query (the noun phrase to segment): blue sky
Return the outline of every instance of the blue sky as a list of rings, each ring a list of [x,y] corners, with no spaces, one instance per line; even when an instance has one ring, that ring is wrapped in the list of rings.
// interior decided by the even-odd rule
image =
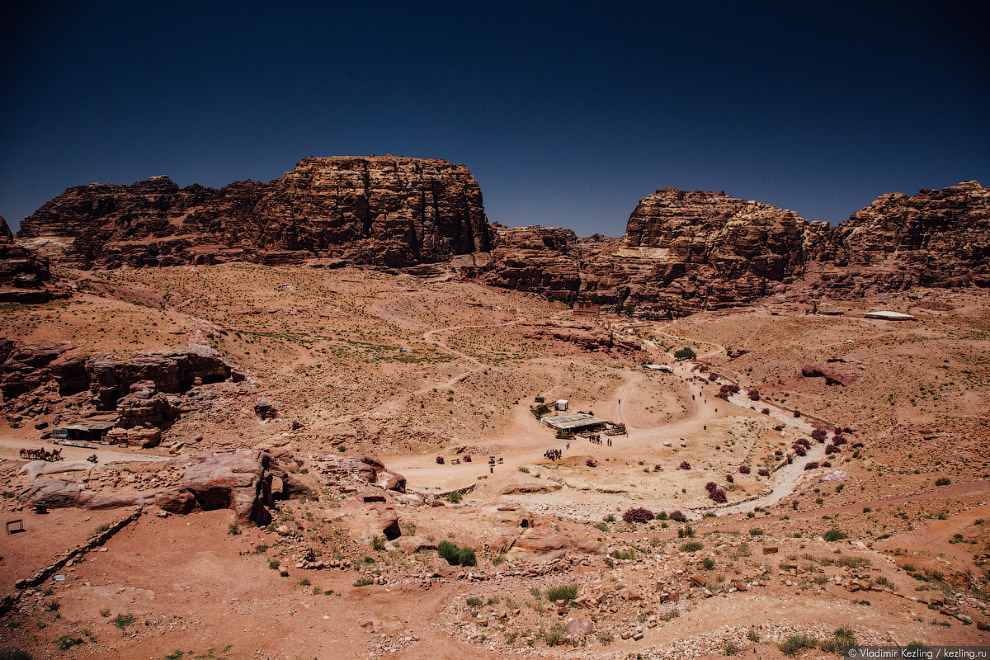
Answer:
[[[543,224],[620,236],[637,201],[661,186],[714,190],[795,210],[810,220],[841,221],[882,193],[944,187],[969,178],[990,186],[990,47],[984,35],[988,14],[978,3],[762,3],[758,2],[628,3],[400,3],[31,3],[1,10],[0,212],[12,226],[68,187],[92,182],[127,183],[166,173],[182,186],[196,182],[217,187],[239,179],[275,179],[305,156],[385,154],[443,158],[468,165],[481,184],[489,219],[510,225]]]

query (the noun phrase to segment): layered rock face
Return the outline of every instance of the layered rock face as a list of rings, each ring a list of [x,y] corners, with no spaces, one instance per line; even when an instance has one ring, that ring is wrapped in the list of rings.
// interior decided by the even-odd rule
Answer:
[[[269,183],[238,182],[217,190],[194,185],[181,189],[167,177],[157,177],[128,186],[93,184],[69,189],[24,220],[20,236],[25,239],[60,238],[49,247],[60,262],[85,267],[147,266],[249,260],[272,264],[301,262],[310,258],[341,258],[351,263],[398,267],[449,260],[454,255],[490,250],[491,241],[479,186],[466,167],[441,160],[388,157],[306,158],[292,171]]]
[[[802,275],[809,251],[828,238],[830,231],[826,223],[811,223],[792,211],[784,211],[766,203],[736,199],[721,193],[676,190],[668,187],[659,190],[642,200],[630,216],[623,242],[604,250],[585,267],[587,291],[600,291],[606,299],[629,299],[632,303],[652,305],[658,310],[691,311],[749,302],[782,289]]]
[[[816,266],[817,286],[834,294],[861,295],[865,293],[902,290],[914,286],[990,286],[990,188],[985,188],[975,181],[965,181],[942,190],[924,189],[912,197],[898,192],[883,195],[836,227],[831,241],[820,245],[813,257],[821,264]]]
[[[0,302],[37,303],[47,302],[52,296],[45,285],[51,277],[47,260],[40,258],[24,246],[16,244],[13,235],[4,219],[0,216]]]
[[[20,343],[10,340],[0,340],[0,393],[3,409],[13,424],[24,418],[51,414],[56,405],[75,395],[88,392],[77,404],[88,403],[99,411],[117,411],[118,417],[117,426],[127,429],[139,426],[166,427],[178,417],[178,413],[164,394],[183,394],[196,385],[227,380],[240,381],[245,377],[221,357],[212,353],[180,350],[135,354],[126,359],[110,355],[73,355],[68,344],[41,345]]]
[[[806,220],[797,214],[762,202],[735,199],[722,193],[661,189],[643,199],[630,216],[624,238],[608,241],[577,239],[556,228],[528,227],[498,230],[498,242],[490,262],[475,276],[492,285],[544,293],[551,296],[594,297],[604,304],[623,304],[640,316],[655,317],[747,304],[769,295],[851,297],[921,286],[990,286],[990,191],[972,180],[940,190],[923,190],[912,197],[899,193],[886,194],[836,227]]]
[[[577,247],[577,236],[572,230],[554,227],[529,226],[512,228],[496,226],[495,247],[492,252],[492,267],[481,274],[480,280],[495,286],[525,291],[544,293],[552,296],[572,294],[580,289],[581,279]]]
[[[556,297],[592,299],[605,304],[622,304],[640,316],[655,317],[747,304],[769,295],[852,297],[918,286],[990,286],[990,190],[971,180],[940,190],[922,190],[916,195],[886,194],[835,228],[761,202],[736,199],[722,193],[661,189],[641,200],[629,218],[625,237],[578,239],[570,229],[537,226],[509,228],[487,223],[477,182],[465,167],[444,161],[389,157],[304,158],[293,171],[269,183],[237,182],[217,191],[196,185],[181,189],[165,176],[127,186],[94,184],[70,189],[23,222],[20,246],[13,246],[8,232],[0,231],[0,256],[27,244],[63,264],[85,267],[156,266],[247,260],[268,264],[418,266],[424,275],[440,275],[447,270],[492,285]],[[42,261],[22,262],[8,268],[0,260],[0,290],[8,279],[29,287],[47,276]]]

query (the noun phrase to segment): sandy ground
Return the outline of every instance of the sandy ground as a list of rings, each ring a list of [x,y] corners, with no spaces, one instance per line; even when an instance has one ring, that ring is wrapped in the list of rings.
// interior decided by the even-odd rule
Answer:
[[[295,530],[290,538],[262,528],[231,534],[229,510],[159,518],[151,510],[65,572],[65,582],[46,582],[0,619],[0,648],[27,647],[37,658],[179,658],[522,657],[669,658],[724,657],[730,641],[755,657],[783,658],[778,644],[796,632],[826,637],[843,625],[870,642],[988,643],[987,577],[990,543],[990,300],[976,292],[937,292],[841,303],[846,317],[811,316],[804,305],[778,303],[657,323],[605,317],[592,324],[601,331],[640,341],[643,351],[587,350],[574,342],[529,338],[527,323],[576,321],[538,298],[474,285],[347,269],[270,268],[242,265],[64,274],[80,282],[82,294],[44,306],[3,309],[2,335],[35,342],[69,341],[78,355],[211,345],[248,373],[244,384],[214,387],[167,432],[164,444],[204,436],[196,449],[265,445],[293,451],[303,466],[314,451],[372,455],[407,477],[410,490],[430,495],[475,486],[458,505],[398,508],[403,537],[380,551],[339,524],[341,501],[323,492],[320,501],[280,503],[275,522]],[[0,424],[0,520],[23,519],[27,530],[0,543],[0,584],[4,591],[127,511],[56,510],[44,516],[18,509],[14,489],[21,486],[19,448],[40,446],[37,431]],[[626,424],[629,436],[614,436],[612,447],[575,438],[559,463],[543,459],[546,449],[566,449],[529,411],[536,397],[570,399],[570,407]],[[805,462],[823,460],[823,443],[764,478],[756,473],[812,431],[811,416],[853,430],[831,468],[805,471]],[[520,519],[608,554],[568,549],[556,565],[556,554],[498,553],[505,538],[523,534]],[[478,568],[447,567],[433,552],[404,549],[407,540],[448,540],[478,548]],[[620,514],[633,506],[687,513],[701,550],[684,550],[686,527],[670,521],[624,524]],[[292,559],[302,544],[330,555],[374,560],[347,570],[302,571]],[[602,600],[558,614],[542,591],[570,583]],[[596,632],[577,646],[547,646],[553,626],[587,616]],[[100,464],[166,460],[169,452],[98,447]],[[802,364],[827,364],[854,377],[843,387],[800,376]],[[740,384],[743,391],[724,402],[696,368],[708,368]],[[911,312],[921,321],[895,325],[860,317],[874,305]],[[921,602],[935,593],[958,599],[971,624]],[[250,406],[263,394],[279,408],[276,420],[258,421]],[[703,487],[710,481],[727,488],[728,505],[713,507]],[[848,591],[850,580],[887,580],[871,591]],[[675,363],[669,352],[691,345],[698,359]],[[66,461],[82,460],[94,450],[65,447]],[[672,363],[674,374],[645,370],[643,362]],[[682,592],[677,604],[659,602],[664,588]],[[623,640],[619,633],[640,626],[644,638]],[[66,635],[84,640],[65,651],[57,646]],[[938,312],[924,306],[935,297],[952,307]],[[706,578],[704,589],[685,582],[696,573]],[[829,530],[841,530],[847,539],[823,541]],[[288,578],[271,568],[273,560],[289,567]],[[368,574],[384,583],[355,587]],[[753,387],[762,393],[758,404],[744,396]],[[134,617],[118,628],[117,614]],[[503,460],[489,471],[490,454]],[[467,454],[475,461],[450,464]]]

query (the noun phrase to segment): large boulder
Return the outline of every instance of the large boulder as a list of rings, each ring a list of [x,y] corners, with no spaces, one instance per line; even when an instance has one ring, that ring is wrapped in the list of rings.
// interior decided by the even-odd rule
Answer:
[[[400,474],[384,468],[377,471],[375,479],[375,483],[379,486],[387,490],[400,492],[404,492],[406,487],[406,478]]]
[[[578,640],[588,636],[592,633],[594,628],[591,620],[587,619],[572,619],[565,625],[564,630],[565,635],[569,638]]]
[[[323,472],[337,476],[350,475],[368,483],[377,485],[388,490],[400,492],[405,492],[406,484],[406,478],[402,475],[388,469],[378,460],[370,457],[344,456],[329,453],[317,459],[323,464]]]
[[[508,554],[513,555],[521,554],[540,555],[550,555],[559,556],[564,554],[571,543],[571,538],[558,532],[552,527],[544,523],[529,528],[515,539]]]
[[[348,529],[352,536],[367,540],[380,535],[391,541],[401,535],[398,515],[391,504],[376,502],[367,503],[356,496],[345,501],[343,509],[339,519]]]
[[[196,507],[196,499],[191,491],[181,488],[170,488],[158,491],[155,496],[155,504],[160,508],[171,513],[182,514],[190,513]]]
[[[63,479],[50,479],[37,481],[18,494],[18,500],[24,505],[41,505],[51,508],[65,508],[82,506],[83,501],[95,493],[85,489],[79,482]]]
[[[228,508],[233,510],[239,522],[244,523],[254,522],[262,526],[270,522],[271,516],[266,507],[271,501],[271,474],[267,472],[271,459],[267,453],[249,449],[239,449],[229,453],[193,452],[172,460],[171,465],[185,468],[179,488],[189,491],[195,499],[197,507],[204,510]]]
[[[148,427],[167,428],[179,417],[179,411],[175,409],[164,395],[156,391],[155,381],[144,380],[131,384],[129,394],[117,400],[118,427],[125,429],[141,426]]]
[[[837,385],[846,386],[854,383],[861,379],[859,376],[841,372],[823,365],[815,364],[810,364],[802,367],[802,376],[806,378],[824,378],[827,386]]]

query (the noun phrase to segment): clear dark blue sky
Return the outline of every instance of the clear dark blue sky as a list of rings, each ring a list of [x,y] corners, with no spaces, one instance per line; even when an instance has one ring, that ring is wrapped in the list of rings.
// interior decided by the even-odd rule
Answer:
[[[839,221],[885,192],[944,186],[972,177],[990,185],[990,52],[987,11],[979,3],[541,2],[102,2],[89,3],[6,2],[0,13],[0,213],[13,225],[68,187],[93,182],[127,183],[166,173],[182,186],[195,182],[217,187],[239,179],[271,180],[306,156],[386,154],[442,158],[466,164],[481,183],[489,219],[507,224],[545,224],[619,236],[637,200],[662,186],[715,190],[792,209],[809,219]]]

